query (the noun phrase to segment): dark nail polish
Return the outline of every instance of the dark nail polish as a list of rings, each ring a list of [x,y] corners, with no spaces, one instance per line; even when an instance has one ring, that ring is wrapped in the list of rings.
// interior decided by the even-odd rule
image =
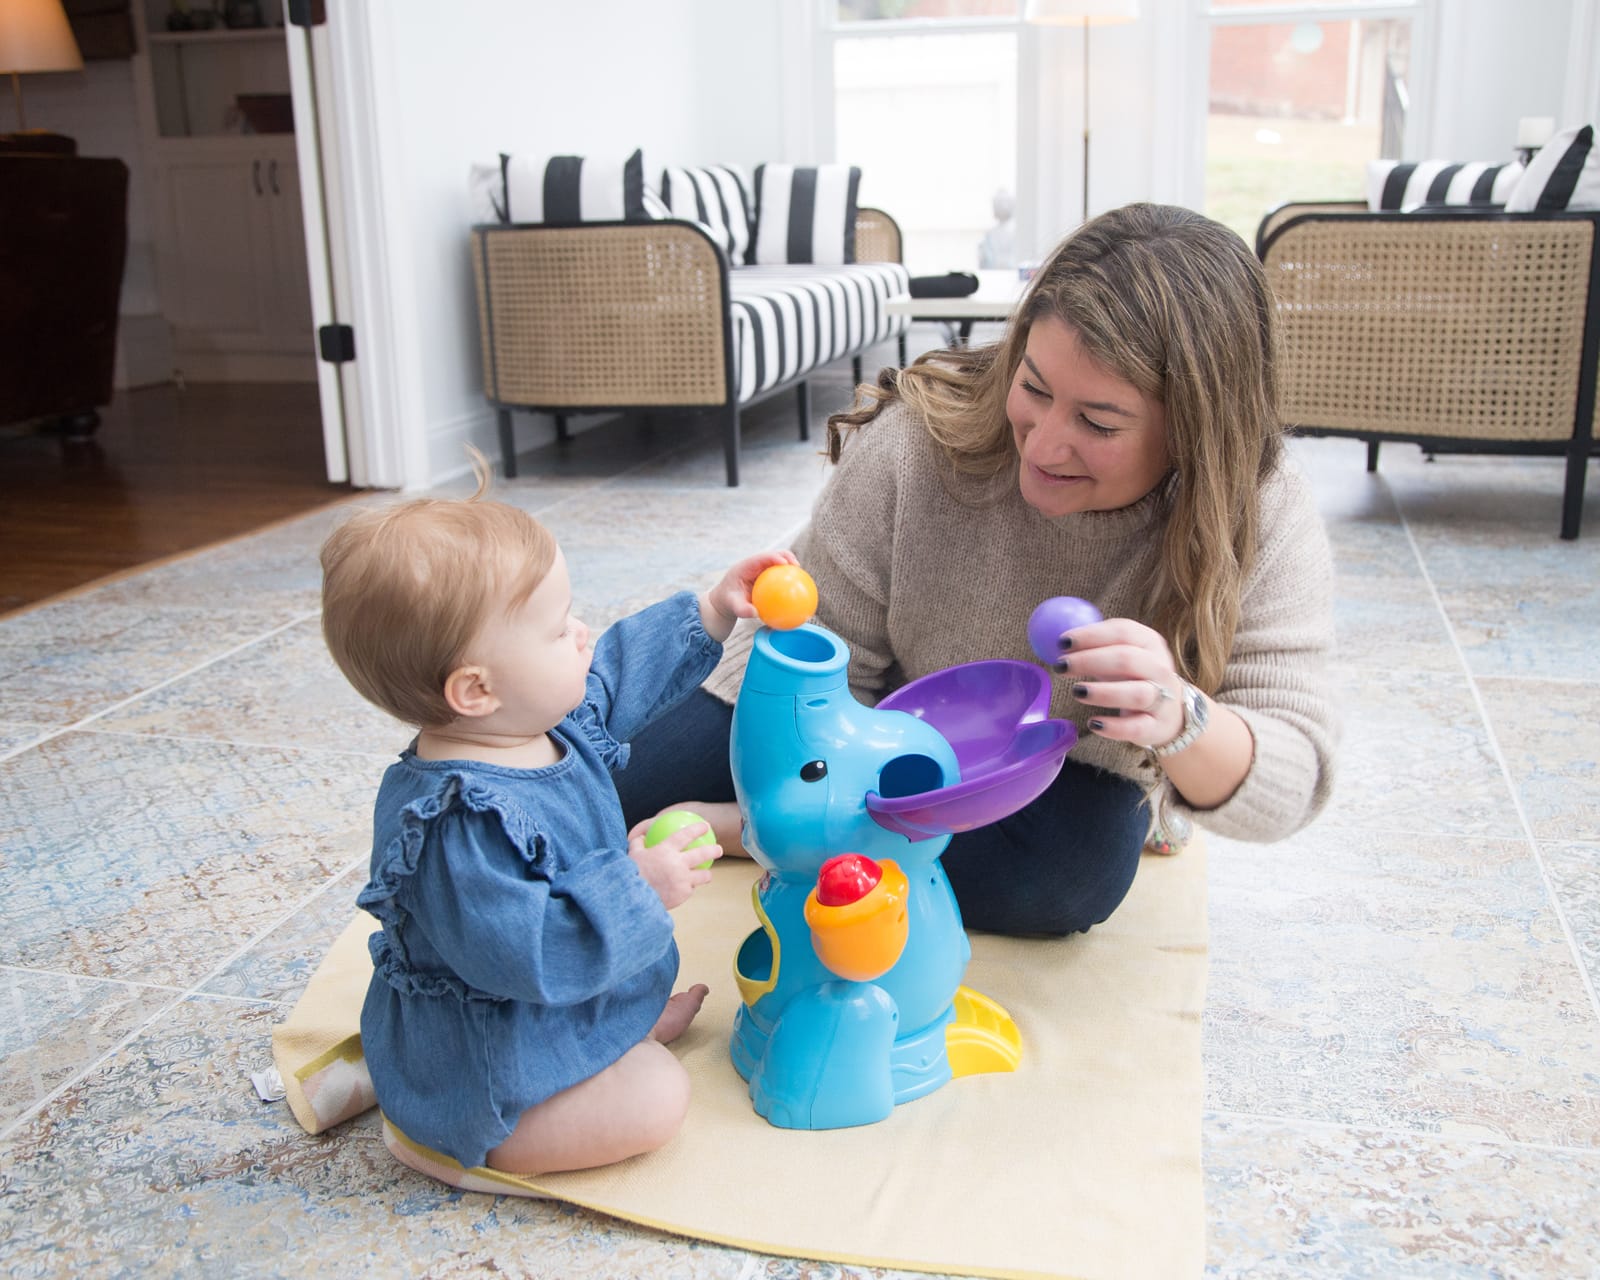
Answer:
[[[1071,693],[1073,697],[1081,700],[1087,698],[1088,694],[1088,689],[1084,683],[1074,684],[1071,688]]]
[[[1103,730],[1105,726],[1102,720],[1095,718],[1088,721],[1089,727],[1093,730]]]
[[[1058,673],[1066,673],[1069,669],[1069,663],[1067,659],[1063,658],[1053,664],[1053,670]]]
[[[1072,646],[1071,637],[1063,636],[1059,638],[1059,646],[1062,651],[1069,650]]]

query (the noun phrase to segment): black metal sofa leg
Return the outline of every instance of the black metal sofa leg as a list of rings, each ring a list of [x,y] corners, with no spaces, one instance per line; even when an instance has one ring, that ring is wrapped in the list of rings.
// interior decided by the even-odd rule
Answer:
[[[1367,443],[1367,459],[1366,470],[1370,473],[1375,473],[1378,469],[1378,460],[1381,441],[1370,439]]]
[[[512,414],[510,409],[498,409],[497,414],[497,423],[502,459],[503,473],[506,478],[515,478],[517,474]]]
[[[799,419],[799,438],[803,441],[809,440],[809,430],[811,415],[811,400],[809,383],[804,378],[797,384],[797,407]]]
[[[858,354],[852,358],[853,386],[859,386],[863,379],[863,368],[862,357]]]
[[[728,404],[723,411],[725,462],[728,487],[737,487],[739,483],[740,429],[740,415],[738,403],[734,402]]]
[[[1568,449],[1560,534],[1560,538],[1566,540],[1577,540],[1580,530],[1586,474],[1589,458],[1589,441],[1582,441],[1580,447],[1575,446]]]

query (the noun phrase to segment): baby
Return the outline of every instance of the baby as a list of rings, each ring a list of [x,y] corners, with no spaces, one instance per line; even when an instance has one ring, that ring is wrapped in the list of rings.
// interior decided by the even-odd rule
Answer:
[[[627,764],[629,738],[696,688],[713,667],[737,618],[753,616],[750,587],[764,567],[795,561],[787,551],[744,558],[698,598],[686,591],[616,623],[595,640],[573,613],[567,564],[552,535],[526,512],[484,498],[485,473],[477,495],[471,500],[419,500],[358,513],[334,532],[323,547],[323,629],[332,656],[360,694],[420,732],[383,777],[376,802],[370,880],[357,902],[383,923],[370,942],[374,971],[361,1017],[362,1044],[392,1150],[403,1162],[451,1180],[451,1160],[522,1176],[603,1165],[663,1146],[680,1128],[688,1104],[688,1075],[665,1045],[690,1025],[707,993],[703,984],[672,996],[679,960],[669,913],[712,877],[697,866],[722,853],[715,845],[684,849],[708,828],[696,822],[646,849],[642,824],[627,832],[611,774]]]

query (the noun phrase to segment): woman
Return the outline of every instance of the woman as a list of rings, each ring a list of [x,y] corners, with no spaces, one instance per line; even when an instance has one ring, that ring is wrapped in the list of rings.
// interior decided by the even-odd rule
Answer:
[[[1066,594],[1093,600],[1106,620],[1063,633],[1053,714],[1075,719],[1082,735],[1053,787],[1009,820],[953,837],[943,861],[969,927],[1012,933],[1062,935],[1104,921],[1126,895],[1147,837],[1158,843],[1193,817],[1218,834],[1260,842],[1285,838],[1311,821],[1329,796],[1336,728],[1324,671],[1332,640],[1330,555],[1308,485],[1286,462],[1275,406],[1274,308],[1260,267],[1237,235],[1188,209],[1136,204],[1098,217],[1067,238],[1037,275],[1001,343],[986,348],[930,352],[904,371],[886,370],[853,410],[829,419],[829,452],[837,466],[794,550],[820,587],[818,620],[850,644],[852,690],[869,705],[906,681],[965,660],[1029,656],[1026,621],[1041,599]],[[736,637],[718,670],[676,717],[633,742],[632,764],[617,778],[629,823],[681,801],[710,819],[724,848],[739,848],[726,743],[746,647]]]

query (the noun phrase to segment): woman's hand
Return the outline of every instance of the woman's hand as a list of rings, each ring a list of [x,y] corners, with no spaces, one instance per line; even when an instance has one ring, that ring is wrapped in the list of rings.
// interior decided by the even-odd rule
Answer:
[[[1159,747],[1180,736],[1184,723],[1181,680],[1166,640],[1153,629],[1127,618],[1113,618],[1069,630],[1062,637],[1062,653],[1055,669],[1070,678],[1072,697],[1105,713],[1090,719],[1089,727],[1096,735],[1145,747]]]
[[[710,825],[704,822],[692,823],[664,837],[653,845],[645,846],[645,834],[655,818],[640,821],[628,834],[628,856],[634,860],[646,882],[655,890],[669,911],[686,902],[695,889],[711,881],[710,868],[699,865],[722,857],[721,845],[701,845],[691,850],[684,848],[687,844],[710,831]]]
[[[1072,697],[1103,712],[1088,721],[1095,735],[1148,747],[1162,747],[1180,736],[1185,722],[1181,680],[1165,639],[1146,625],[1117,617],[1065,632],[1057,670],[1071,680]],[[1246,777],[1254,760],[1254,738],[1244,719],[1227,706],[1210,700],[1205,730],[1184,749],[1158,761],[1168,780],[1190,807],[1210,810],[1228,801]]]
[[[759,553],[738,562],[727,571],[720,582],[699,597],[700,615],[705,631],[720,643],[726,641],[738,619],[756,616],[756,610],[751,598],[751,591],[756,578],[767,568],[781,564],[798,564],[793,551],[784,550]]]

